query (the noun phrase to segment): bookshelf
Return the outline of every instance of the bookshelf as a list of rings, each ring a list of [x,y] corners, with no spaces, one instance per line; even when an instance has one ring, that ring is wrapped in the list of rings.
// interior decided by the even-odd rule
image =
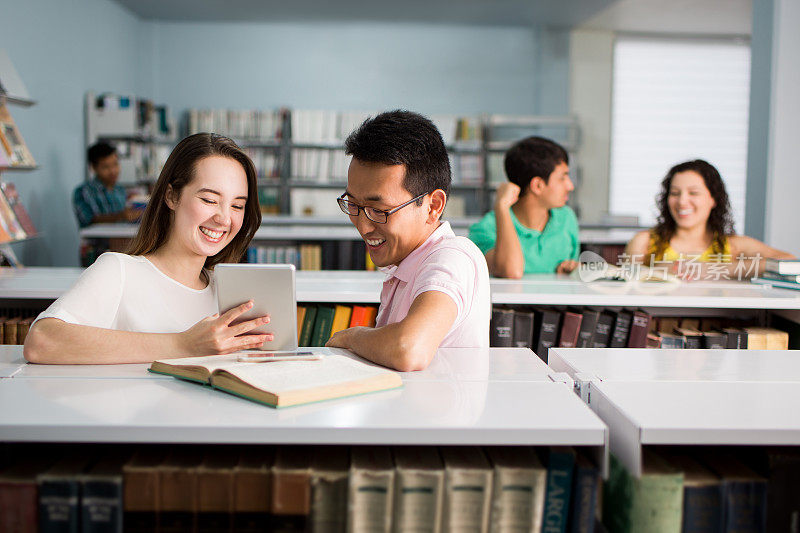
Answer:
[[[298,215],[305,213],[323,217],[335,213],[334,192],[345,189],[349,159],[344,153],[343,144],[348,134],[376,112],[340,112],[325,110],[281,109],[267,111],[251,110],[246,111],[189,109],[186,122],[188,134],[211,131],[231,137],[245,149],[254,161],[259,172],[260,198],[264,212]],[[479,116],[431,115],[431,119],[439,128],[450,155],[453,174],[450,213],[451,217],[479,216],[489,210],[493,193],[499,183],[505,180],[502,162],[503,154],[515,141],[530,135],[546,135],[563,144],[570,154],[571,162],[577,157],[581,131],[577,119],[571,116],[520,116],[483,114]],[[578,175],[577,161],[573,175]],[[322,199],[330,199],[327,206]]]
[[[9,106],[29,107],[35,104],[5,50],[0,49],[0,255],[13,267],[21,264],[11,245],[21,243],[37,237],[38,233],[13,184],[4,180],[3,173],[11,171],[30,171],[38,169],[36,162],[28,147],[11,114]]]
[[[156,180],[177,139],[177,127],[166,106],[156,104],[149,100],[133,96],[108,93],[97,94],[90,92],[85,96],[85,140],[86,148],[99,141],[109,142],[117,148],[120,164],[120,176],[119,185],[126,187],[151,184]],[[87,161],[86,176],[89,180],[91,170]]]

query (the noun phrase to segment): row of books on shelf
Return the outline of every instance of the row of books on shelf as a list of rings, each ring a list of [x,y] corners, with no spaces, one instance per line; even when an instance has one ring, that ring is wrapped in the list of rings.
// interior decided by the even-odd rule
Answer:
[[[546,307],[539,308],[495,306],[492,311],[490,341],[491,346],[507,346],[529,347],[545,361],[549,347],[611,348],[772,349],[789,349],[789,332],[778,329],[757,326],[751,321],[731,318],[653,317],[643,309],[554,308]]]
[[[9,182],[2,182],[0,185],[0,244],[11,241],[23,239],[35,236],[37,232],[28,212],[21,201],[17,190],[14,184]]]
[[[135,450],[124,446],[39,446],[23,451],[14,446],[14,461],[0,472],[0,530],[24,533],[36,531],[101,532],[203,531],[250,532],[271,531],[356,532],[471,531],[594,532],[601,488],[599,470],[583,450],[569,447],[377,446],[138,446]]]
[[[791,531],[800,511],[800,500],[794,496],[800,477],[800,450],[796,448],[781,448],[660,447],[644,449],[642,477],[634,479],[612,454],[610,473],[602,494],[602,514],[604,524],[608,531],[623,532],[689,532],[696,533]]]
[[[347,305],[339,304],[335,305],[319,304],[297,304],[297,311],[298,345],[302,347],[322,347],[334,333],[352,327],[361,326],[374,327],[378,308],[371,305]]]
[[[375,266],[366,250],[365,244],[360,241],[340,240],[338,241],[323,241],[319,243],[309,243],[293,245],[268,245],[254,244],[248,247],[245,261],[249,263],[286,264],[293,264],[298,270],[375,270]]]
[[[11,345],[22,345],[35,318],[38,313],[30,310],[10,309],[0,309],[0,344]]]
[[[137,140],[127,140],[111,139],[111,143],[116,148],[121,168],[120,175],[120,185],[125,186],[137,183],[152,183],[157,180],[172,150],[172,145],[168,143],[156,143]]]
[[[15,122],[4,102],[0,99],[0,169],[7,168],[30,168],[35,167],[36,163]]]
[[[286,113],[286,109],[266,110],[239,110],[217,109],[189,109],[188,114],[188,131],[190,135],[202,132],[212,132],[227,136],[243,142],[260,142],[269,143],[278,142],[284,135],[284,122]]]

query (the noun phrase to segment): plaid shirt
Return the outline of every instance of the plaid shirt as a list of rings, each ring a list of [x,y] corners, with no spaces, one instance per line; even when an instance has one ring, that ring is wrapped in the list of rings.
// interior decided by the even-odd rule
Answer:
[[[124,188],[116,185],[110,190],[96,178],[77,187],[74,192],[73,199],[73,205],[79,224],[81,228],[89,226],[96,215],[122,212],[126,206],[126,193]]]

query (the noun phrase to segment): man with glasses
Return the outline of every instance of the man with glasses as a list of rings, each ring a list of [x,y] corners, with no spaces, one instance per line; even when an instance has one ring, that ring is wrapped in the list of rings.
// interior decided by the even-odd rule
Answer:
[[[488,266],[479,249],[468,239],[456,236],[448,223],[440,220],[447,198],[451,179],[448,155],[440,134],[431,121],[415,113],[397,110],[381,114],[364,122],[345,142],[346,153],[353,156],[349,169],[347,190],[337,201],[364,239],[373,262],[386,274],[375,328],[355,327],[335,333],[326,345],[345,348],[377,363],[403,371],[421,370],[427,367],[439,347],[488,347],[490,313]]]

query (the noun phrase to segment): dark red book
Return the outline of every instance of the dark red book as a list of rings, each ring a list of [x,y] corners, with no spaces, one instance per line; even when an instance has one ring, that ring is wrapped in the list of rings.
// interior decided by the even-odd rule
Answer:
[[[29,460],[16,463],[0,473],[0,531],[4,531],[24,533],[35,533],[37,529],[38,503],[37,484],[36,475],[47,468],[47,463],[38,463],[34,460]]]
[[[647,338],[651,318],[649,314],[640,309],[635,311],[632,318],[627,346],[630,348],[643,348],[647,347]]]
[[[580,312],[574,311],[564,311],[562,317],[562,323],[558,346],[567,348],[576,347],[578,342],[578,338],[581,327],[583,316]]]

